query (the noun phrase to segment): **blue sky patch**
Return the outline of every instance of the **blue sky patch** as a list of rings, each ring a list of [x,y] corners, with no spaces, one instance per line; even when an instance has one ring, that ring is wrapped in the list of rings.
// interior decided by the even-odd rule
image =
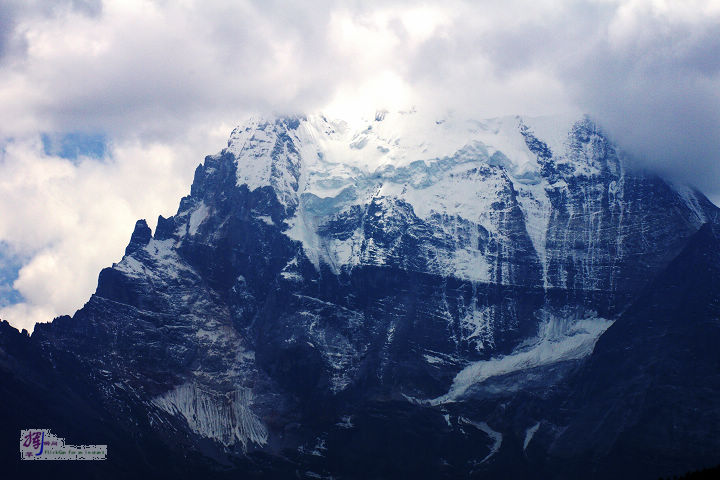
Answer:
[[[18,278],[18,274],[23,265],[21,259],[17,256],[13,254],[6,242],[0,240],[0,307],[4,307],[10,305],[18,303],[24,300],[21,294],[12,287],[13,282]]]
[[[107,151],[107,138],[104,134],[94,133],[71,132],[69,133],[43,133],[41,137],[45,154],[50,155],[57,156],[71,160],[76,160],[81,156],[86,156],[98,159],[104,157]]]

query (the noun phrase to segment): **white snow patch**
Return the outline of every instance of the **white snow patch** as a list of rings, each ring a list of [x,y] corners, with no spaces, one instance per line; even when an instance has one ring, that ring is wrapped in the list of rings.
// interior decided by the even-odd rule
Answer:
[[[579,120],[578,116],[572,115],[553,115],[551,116],[527,117],[523,117],[522,120],[529,128],[533,132],[534,136],[545,143],[550,149],[555,157],[565,152],[568,140],[568,136],[574,124]]]
[[[271,217],[266,215],[259,215],[254,218],[256,218],[264,222],[265,224],[269,225],[274,226],[275,224]]]
[[[151,239],[150,241],[143,249],[147,256],[142,255],[139,251],[125,257],[118,263],[112,267],[130,277],[138,278],[143,277],[153,280],[179,279],[181,273],[191,275],[195,275],[194,270],[181,259],[177,254],[175,250],[175,243],[172,239],[162,240]]]
[[[260,445],[266,445],[268,438],[268,433],[264,425],[251,409],[253,398],[252,390],[243,388],[223,394],[205,390],[194,383],[186,383],[154,399],[153,404],[169,413],[181,416],[185,419],[192,430],[203,437],[214,439],[226,446],[231,445],[239,441],[245,450],[250,442]]]
[[[162,240],[152,239],[144,249],[148,252],[155,262],[155,267],[159,268],[162,272],[156,272],[160,275],[173,278],[178,278],[181,271],[193,271],[179,257],[175,249],[175,243],[172,239]]]
[[[458,420],[463,423],[470,425],[482,431],[492,439],[493,441],[490,451],[479,463],[483,463],[488,460],[499,451],[503,437],[501,433],[494,430],[485,422],[474,422],[464,417],[459,417]]]
[[[440,364],[444,364],[447,362],[443,359],[432,355],[424,354],[423,356],[427,363],[435,365]]]
[[[543,284],[544,288],[548,288],[547,275],[547,256],[546,243],[551,211],[551,204],[549,198],[545,189],[547,181],[543,179],[539,184],[526,184],[515,180],[514,184],[518,191],[517,199],[525,219],[526,230],[534,247],[541,265],[543,273]]]
[[[603,332],[612,325],[613,321],[600,318],[577,320],[563,320],[552,317],[542,327],[538,336],[525,342],[510,354],[470,364],[457,374],[448,393],[429,402],[434,405],[455,401],[466,393],[469,388],[490,378],[558,362],[583,358],[591,353],[597,340]]]
[[[284,279],[299,282],[303,280],[302,275],[298,271],[298,260],[296,256],[286,264],[286,265],[280,273],[280,276]]]
[[[336,423],[335,425],[341,428],[345,429],[349,429],[354,427],[354,425],[352,421],[352,416],[350,415],[346,415],[341,417],[340,422]]]
[[[477,350],[482,351],[486,346],[490,346],[494,345],[493,328],[491,321],[492,307],[486,307],[478,308],[476,298],[474,295],[472,301],[460,323],[464,339],[475,344]]]
[[[535,434],[538,430],[540,426],[540,422],[539,422],[534,425],[526,430],[525,438],[524,441],[523,446],[523,450],[526,450],[530,442]]]
[[[319,437],[316,438],[316,442],[315,446],[311,448],[307,448],[302,445],[298,447],[297,451],[302,454],[310,455],[314,456],[323,457],[327,449],[326,443],[325,439]]]
[[[303,277],[299,274],[295,272],[285,271],[280,271],[280,276],[284,279],[299,282],[303,281]]]
[[[209,213],[209,209],[205,203],[201,202],[199,206],[194,210],[190,217],[188,225],[188,232],[191,236],[196,234],[199,227],[202,222],[208,217]]]
[[[126,256],[118,263],[114,265],[115,269],[124,273],[128,276],[133,277],[139,277],[145,274],[146,269],[144,265],[139,261],[132,256]]]
[[[696,223],[698,226],[708,221],[705,213],[699,203],[696,192],[689,185],[677,183],[670,183],[673,188],[680,196],[686,205],[693,213],[697,219]]]

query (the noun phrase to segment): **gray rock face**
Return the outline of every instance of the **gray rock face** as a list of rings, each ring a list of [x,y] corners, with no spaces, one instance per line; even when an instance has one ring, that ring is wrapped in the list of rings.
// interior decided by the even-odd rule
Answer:
[[[37,326],[32,338],[51,359],[60,352],[75,357],[95,381],[104,403],[121,426],[133,422],[130,412],[144,411],[150,428],[216,460],[268,455],[267,471],[289,463],[302,472],[352,476],[408,474],[447,476],[499,471],[521,476],[541,464],[550,477],[562,442],[576,438],[562,431],[572,419],[558,417],[551,407],[572,398],[572,384],[600,336],[618,331],[621,316],[707,223],[717,222],[717,209],[701,193],[628,168],[622,156],[590,119],[569,123],[513,118],[459,125],[439,124],[404,137],[401,126],[413,120],[383,115],[357,129],[320,117],[255,120],[233,132],[227,148],[197,167],[190,196],[182,199],[176,216],[160,219],[153,237],[145,221],[138,221],[123,260],[100,273],[97,291],[77,314]],[[610,452],[622,436],[617,429],[605,439]],[[643,320],[636,320],[638,330],[627,334],[642,337]],[[352,467],[373,456],[375,465]]]

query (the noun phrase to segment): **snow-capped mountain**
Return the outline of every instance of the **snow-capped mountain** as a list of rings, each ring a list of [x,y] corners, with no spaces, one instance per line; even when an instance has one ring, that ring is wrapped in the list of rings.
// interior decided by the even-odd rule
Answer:
[[[711,462],[711,452],[695,455],[677,446],[675,459],[648,470],[657,452],[676,445],[663,437],[654,445],[626,444],[641,429],[666,428],[646,403],[628,400],[650,391],[642,386],[659,377],[652,371],[679,338],[716,335],[711,311],[696,311],[692,330],[675,317],[666,319],[668,335],[654,338],[658,304],[680,305],[688,291],[674,291],[659,300],[651,292],[665,290],[680,257],[687,276],[702,258],[716,263],[718,211],[700,192],[634,169],[591,119],[509,117],[482,121],[425,118],[414,112],[378,112],[369,119],[350,123],[321,116],[254,118],[233,130],[226,148],[197,167],[191,191],[172,218],[160,217],[154,235],[144,220],[138,221],[123,259],[100,273],[97,291],[77,314],[37,326],[32,338],[24,340],[61,373],[82,369],[106,421],[146,442],[166,434],[165,448],[193,452],[192,468],[239,470],[264,474],[362,478],[416,474],[424,477],[482,475],[573,477],[581,471],[600,476],[625,467],[649,476],[676,473]],[[600,415],[607,395],[598,382],[626,358],[602,351],[642,350],[653,341],[652,355],[635,357],[642,374],[626,367],[607,377],[622,393],[630,419],[610,423]],[[694,428],[700,442],[708,432],[681,420],[674,424],[681,432]],[[578,433],[580,426],[601,436],[591,439]],[[616,462],[617,449],[630,456]],[[705,299],[720,297],[710,288]],[[717,283],[714,270],[705,276]]]

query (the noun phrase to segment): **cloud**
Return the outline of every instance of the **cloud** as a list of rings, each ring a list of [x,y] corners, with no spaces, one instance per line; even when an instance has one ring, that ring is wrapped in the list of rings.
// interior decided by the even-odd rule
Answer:
[[[14,141],[6,145],[0,169],[0,201],[3,211],[0,221],[0,237],[5,247],[2,252],[6,258],[24,260],[12,284],[15,293],[22,296],[22,302],[0,308],[0,317],[7,319],[16,326],[31,330],[35,322],[48,321],[57,315],[71,313],[80,308],[94,291],[99,270],[120,259],[137,218],[146,218],[153,229],[159,214],[167,216],[174,214],[180,197],[188,194],[194,167],[208,146],[197,138],[211,138],[214,144],[221,143],[225,132],[223,128],[221,136],[216,132],[193,132],[187,137],[188,145],[171,148],[163,144],[132,141],[111,145],[107,156],[99,160],[92,157],[64,158],[47,154],[41,139],[37,137]]]
[[[632,2],[619,8],[607,26],[607,33],[596,37],[587,49],[581,62],[570,63],[560,70],[565,82],[581,107],[597,116],[616,139],[641,165],[694,184],[715,197],[720,195],[720,139],[717,133],[720,126],[720,36],[717,29],[720,19],[720,5],[715,2]]]
[[[0,206],[6,214],[0,220],[0,237],[11,257],[23,259],[14,287],[25,300],[0,312],[18,326],[79,308],[93,290],[99,270],[120,256],[136,219],[174,213],[179,197],[188,191],[194,165],[222,147],[233,124],[250,113],[289,113],[325,110],[347,117],[378,108],[410,108],[482,118],[507,114],[590,113],[641,165],[698,185],[715,198],[720,198],[720,36],[716,33],[720,12],[717,2],[644,0],[529,1],[475,2],[456,0],[417,2],[399,0],[352,2],[321,0],[311,2],[162,0],[71,0],[44,2],[10,0],[0,5]],[[91,157],[82,156],[92,139],[100,139]]]

